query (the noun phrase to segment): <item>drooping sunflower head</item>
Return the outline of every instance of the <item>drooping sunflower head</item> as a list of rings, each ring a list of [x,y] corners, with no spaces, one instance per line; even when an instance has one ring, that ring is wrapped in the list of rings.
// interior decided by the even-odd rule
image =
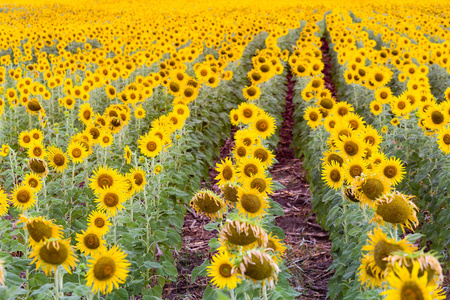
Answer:
[[[239,264],[240,273],[244,275],[248,279],[256,283],[261,282],[259,283],[266,282],[269,288],[274,288],[275,283],[277,280],[277,276],[280,270],[277,264],[267,250],[263,249],[252,249],[245,252],[243,256],[240,265]]]
[[[238,194],[238,187],[236,184],[232,183],[228,183],[228,184],[221,185],[220,188],[223,195],[224,199],[230,206],[234,207],[237,202],[239,201]]]
[[[196,212],[207,216],[214,220],[214,219],[218,218],[222,218],[223,214],[226,213],[226,204],[221,197],[214,193],[213,191],[204,189],[196,193],[189,204],[196,210]]]
[[[28,241],[30,247],[34,247],[45,240],[61,238],[62,236],[62,227],[58,225],[54,224],[52,220],[47,220],[41,216],[33,218],[31,217],[29,218],[22,214],[19,217],[19,223],[23,223],[26,225],[23,229],[28,231],[30,237]]]
[[[263,228],[257,225],[253,224],[249,222],[237,220],[229,220],[228,218],[226,222],[223,226],[219,234],[220,238],[224,245],[228,248],[235,249],[241,247],[248,248],[252,248],[258,244],[266,246],[268,241],[268,237],[266,233]]]
[[[379,223],[384,224],[385,222],[390,223],[394,226],[400,225],[403,231],[405,226],[414,232],[414,227],[418,226],[418,221],[416,213],[418,209],[416,205],[411,201],[412,196],[408,196],[401,193],[397,191],[384,195],[376,200],[375,207],[375,214],[374,221]]]
[[[221,289],[233,289],[237,287],[237,284],[241,282],[242,278],[238,275],[238,271],[234,263],[235,258],[227,252],[220,252],[213,257],[211,261],[211,266],[207,266],[207,274],[211,279],[211,283]]]
[[[74,268],[76,263],[78,260],[75,255],[73,248],[70,244],[70,239],[64,240],[59,238],[57,239],[51,239],[37,245],[34,249],[30,256],[33,260],[32,263],[36,263],[36,268],[42,268],[45,274],[49,275],[58,268],[61,264],[67,272],[71,274],[71,268]]]
[[[361,176],[355,177],[352,182],[352,189],[354,194],[359,201],[363,205],[367,205],[373,208],[375,206],[376,200],[385,194],[389,193],[391,189],[391,183],[385,178],[377,173],[370,172]]]
[[[362,251],[368,251],[366,255],[372,256],[376,264],[372,266],[376,271],[380,273],[385,271],[388,265],[387,258],[397,252],[402,251],[410,253],[416,250],[416,247],[405,239],[400,240],[392,239],[388,238],[383,232],[381,228],[376,228],[368,234],[369,239],[367,240],[368,244],[362,247]]]

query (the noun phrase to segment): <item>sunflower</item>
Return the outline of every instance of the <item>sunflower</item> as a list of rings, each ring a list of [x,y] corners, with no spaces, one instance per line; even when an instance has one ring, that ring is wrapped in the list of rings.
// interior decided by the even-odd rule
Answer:
[[[259,98],[261,94],[261,91],[259,87],[255,85],[250,85],[252,86],[247,86],[241,91],[243,91],[243,95],[246,100],[251,101],[255,100]]]
[[[18,185],[17,184],[10,196],[10,200],[13,206],[19,209],[23,212],[29,208],[33,207],[36,203],[35,191],[29,186],[24,183],[22,183]]]
[[[37,193],[42,189],[42,186],[41,177],[32,172],[26,175],[25,176],[23,182],[30,187]]]
[[[190,204],[196,211],[198,213],[205,215],[209,217],[213,220],[217,218],[222,218],[223,214],[226,213],[226,205],[219,195],[215,194],[212,190],[203,189],[196,193],[192,199],[191,198]]]
[[[263,174],[259,174],[261,175],[254,175],[252,176],[248,179],[244,181],[244,188],[248,190],[251,189],[255,189],[260,193],[265,195],[273,193],[272,189],[273,181],[272,183],[272,178],[268,177]]]
[[[328,115],[323,122],[325,130],[329,132],[333,132],[331,131],[335,128],[339,121],[339,120],[340,119],[333,115]]]
[[[112,223],[109,220],[109,218],[105,212],[98,210],[96,210],[91,212],[87,219],[89,228],[91,228],[97,233],[102,236],[106,234],[109,230],[109,225],[110,227]]]
[[[361,264],[359,268],[357,273],[359,281],[364,285],[372,289],[379,287],[381,287],[385,277],[386,273],[387,272],[383,272],[377,267],[373,256],[364,255],[361,260]]]
[[[48,175],[49,171],[47,167],[47,165],[45,161],[39,158],[31,158],[28,163],[29,166],[31,170],[41,177],[44,178]]]
[[[432,106],[426,111],[425,116],[425,126],[431,129],[432,130],[440,130],[445,126],[446,126],[449,120],[449,118],[447,114],[442,112],[440,108]]]
[[[427,275],[427,280],[428,284],[438,285],[442,284],[443,280],[444,280],[442,268],[435,254],[431,251],[424,253],[424,247],[421,250],[410,253],[402,252],[392,255],[388,257],[389,265],[388,267],[392,267],[397,264],[400,266],[406,266],[410,273],[415,262],[418,262],[420,266],[419,276],[423,276],[426,271]]]
[[[39,129],[35,129],[37,128],[33,129],[29,132],[29,133],[32,139],[37,142],[42,142],[44,138],[43,132]]]
[[[94,175],[90,179],[89,187],[97,194],[103,189],[110,188],[115,188],[118,190],[126,190],[126,185],[123,180],[123,177],[115,170],[106,166],[101,166],[96,170],[94,170]]]
[[[142,168],[138,167],[139,168],[132,168],[130,171],[130,172],[132,176],[135,189],[136,192],[139,192],[143,190],[147,182],[146,181],[146,174],[144,170]]]
[[[238,119],[241,123],[246,124],[252,123],[256,119],[258,115],[261,111],[261,109],[254,104],[252,103],[247,103],[243,102],[245,103],[240,104],[238,108],[239,119]]]
[[[83,162],[84,160],[88,155],[88,154],[87,150],[85,146],[79,142],[72,141],[68,146],[67,152],[73,163],[78,164]]]
[[[450,153],[450,126],[445,126],[447,127],[443,127],[439,132],[437,136],[438,141],[437,142],[439,146],[439,148],[443,153],[448,154]]]
[[[340,122],[336,124],[331,132],[331,138],[336,141],[342,141],[343,137],[352,137],[352,134],[356,133],[349,123],[347,123],[340,121]]]
[[[305,110],[304,114],[304,118],[307,122],[307,125],[311,127],[312,128],[316,128],[321,125],[322,121],[322,116],[318,107],[316,107],[308,106]]]
[[[98,144],[103,148],[109,147],[113,145],[114,139],[113,135],[111,133],[104,130],[102,131],[101,132],[100,136],[98,139]]]
[[[397,158],[392,157],[388,160],[384,160],[377,166],[377,170],[380,174],[393,183],[394,186],[401,182],[403,178],[405,173],[405,169],[401,161]]]
[[[265,168],[264,170],[264,165],[262,164],[260,159],[253,157],[244,157],[238,162],[237,166],[237,170],[238,176],[240,180],[244,181],[251,178],[252,176],[257,175],[264,174]]]
[[[277,264],[280,264],[287,248],[284,242],[276,236],[271,233],[270,233],[268,237],[268,241],[266,249],[267,252],[271,252],[272,253],[272,257]]]
[[[162,149],[162,144],[161,139],[156,136],[156,135],[147,134],[144,136],[140,136],[139,140],[138,141],[139,147],[142,153],[143,154],[147,157],[154,157],[158,155]]]
[[[410,104],[409,100],[405,97],[399,96],[401,97],[394,97],[392,101],[390,102],[392,113],[393,113],[398,117],[406,115],[410,113],[412,109],[411,102]]]
[[[19,223],[23,223],[26,225],[23,229],[28,231],[30,237],[28,241],[30,247],[34,247],[47,239],[58,239],[62,237],[62,227],[53,223],[53,220],[46,220],[44,217],[40,216],[36,218],[28,218],[24,215],[22,213],[19,217]]]
[[[114,287],[118,288],[118,285],[124,283],[129,271],[128,269],[131,265],[125,258],[126,254],[116,246],[115,246],[107,251],[103,251],[99,254],[95,255],[93,259],[89,259],[87,265],[89,269],[86,275],[87,286],[92,286],[92,293],[100,292],[105,294],[111,292]]]
[[[30,143],[28,150],[28,157],[33,158],[39,158],[43,159],[45,157],[46,153],[46,151],[42,143],[38,141],[33,141],[35,142]]]
[[[382,104],[386,104],[390,102],[392,95],[392,90],[388,87],[381,87],[375,91],[375,100]]]
[[[344,162],[344,160],[342,156],[338,152],[329,150],[329,151],[324,152],[323,155],[324,156],[322,159],[324,163],[326,163],[330,164],[334,161],[335,162],[341,167]]]
[[[275,155],[274,155],[272,151],[260,145],[255,145],[249,149],[249,153],[254,157],[260,159],[261,162],[265,168],[269,168],[274,162]]]
[[[234,207],[235,204],[239,201],[238,194],[238,187],[236,184],[232,183],[228,183],[220,186],[220,189],[223,195],[225,201],[229,204]]]
[[[436,299],[434,293],[438,286],[434,284],[427,284],[427,275],[419,276],[420,266],[419,262],[414,262],[411,271],[404,265],[400,267],[397,263],[393,268],[393,271],[389,273],[386,279],[391,289],[384,291],[379,295],[386,295],[386,300],[409,299],[416,299],[431,300]],[[437,297],[437,299],[445,299],[445,295],[441,297]]]
[[[89,103],[85,103],[81,105],[80,106],[79,112],[78,116],[80,121],[86,125],[89,125],[93,120],[94,113],[92,108]]]
[[[268,238],[267,234],[262,227],[259,226],[248,221],[244,221],[234,220],[227,219],[226,222],[221,229],[219,233],[219,239],[223,246],[222,249],[236,249],[242,247],[247,248],[251,248],[257,245],[261,245],[262,247],[266,247],[268,242]]]
[[[58,173],[62,173],[67,167],[68,158],[66,154],[60,149],[56,147],[52,146],[50,146],[47,150],[46,158],[49,162],[50,167],[55,168]]]
[[[275,132],[275,118],[274,118],[267,113],[264,112],[257,116],[257,117],[252,124],[250,128],[254,130],[261,139],[266,139],[273,135]]]
[[[343,186],[344,182],[344,168],[340,167],[338,163],[334,161],[330,162],[332,163],[323,164],[322,171],[322,181],[324,181],[326,185],[333,189],[337,190],[341,188]]]
[[[247,148],[249,148],[254,145],[258,143],[259,141],[257,133],[254,130],[250,129],[244,129],[236,132],[234,138],[237,146],[241,144]]]
[[[99,195],[94,201],[98,203],[97,206],[98,210],[106,211],[108,215],[115,216],[118,210],[121,211],[125,208],[122,204],[126,199],[126,196],[123,189],[118,189],[114,187],[107,187],[99,190]]]
[[[384,224],[385,222],[390,223],[395,227],[399,224],[404,233],[404,227],[408,228],[412,231],[414,231],[414,227],[418,225],[417,213],[418,209],[416,205],[411,201],[412,196],[408,196],[401,193],[397,191],[384,195],[376,200],[375,207],[375,215],[372,220],[378,222],[376,223]]]
[[[105,85],[105,91],[108,98],[112,100],[116,98],[117,97],[117,93],[115,88],[113,86],[109,85]]]
[[[365,154],[365,150],[363,146],[363,141],[358,137],[349,137],[341,135],[340,140],[336,141],[337,147],[344,155],[345,157],[349,159],[353,159],[361,157]]]
[[[360,137],[363,141],[364,142],[374,148],[378,148],[382,141],[383,140],[377,130],[370,125],[367,125],[361,133],[360,131]]]
[[[259,249],[251,249],[245,253],[239,266],[240,273],[242,274],[249,280],[256,283],[259,282],[267,283],[268,287],[273,289],[277,280],[277,276],[280,271],[280,269],[267,250]]]
[[[363,205],[367,205],[374,208],[377,199],[390,192],[391,188],[391,182],[382,176],[377,173],[368,172],[370,173],[357,177],[353,179],[352,184],[352,189],[354,194],[359,201]]]
[[[253,218],[259,218],[259,219],[263,217],[267,214],[268,202],[265,198],[263,193],[262,195],[257,189],[251,189],[247,190],[243,188],[238,188],[238,198],[239,200],[237,204],[238,213],[246,217]]]
[[[218,173],[218,174],[215,178],[215,179],[220,181],[216,184],[220,186],[225,184],[234,182],[236,179],[236,172],[235,168],[231,159],[228,157],[221,161],[221,164],[217,164],[215,169]]]
[[[369,251],[363,255],[369,255],[375,262],[372,267],[373,271],[379,274],[385,275],[385,272],[388,266],[388,262],[387,260],[389,256],[396,252],[403,251],[409,253],[416,251],[416,247],[407,241],[407,239],[403,239],[398,241],[395,239],[389,239],[383,232],[381,228],[375,228],[374,230],[368,233],[368,245],[362,246],[362,251]]]
[[[0,217],[1,217],[7,214],[9,207],[8,201],[7,200],[8,196],[3,189],[0,188]]]
[[[71,268],[74,268],[78,260],[75,255],[73,248],[70,244],[70,239],[63,240],[65,239],[57,238],[59,239],[51,239],[38,244],[33,250],[35,250],[30,254],[30,258],[34,258],[32,263],[36,263],[36,268],[41,268],[47,276],[51,274],[53,270],[56,272],[57,267],[61,265],[67,272],[71,274]]]
[[[240,122],[240,117],[239,110],[237,109],[232,109],[230,112],[230,121],[233,126],[238,126]]]
[[[124,149],[124,157],[126,160],[128,165],[129,164],[131,163],[132,153],[128,145],[126,145]]]
[[[105,245],[106,243],[96,229],[91,227],[87,227],[89,228],[85,232],[83,229],[82,234],[76,233],[77,248],[86,256],[88,255],[93,256],[100,253],[105,251],[106,249]]]
[[[21,147],[28,148],[32,144],[33,140],[32,136],[31,135],[28,131],[22,131],[19,136],[19,143]]]
[[[242,279],[238,276],[237,271],[233,263],[234,257],[226,252],[220,252],[212,257],[211,265],[207,267],[207,276],[212,277],[211,283],[216,286],[220,289],[232,289],[236,288],[238,283],[240,283]]]
[[[335,114],[336,114],[342,117],[351,112],[355,110],[354,109],[349,103],[345,102],[337,102],[333,109]]]
[[[361,158],[354,158],[356,159],[348,160],[342,167],[343,171],[343,178],[348,182],[352,182],[352,181],[355,177],[360,176],[367,173],[368,171],[368,162]]]
[[[138,107],[137,107],[134,113],[134,114],[136,118],[137,119],[141,119],[145,118],[146,114],[146,113],[145,109],[140,106]]]

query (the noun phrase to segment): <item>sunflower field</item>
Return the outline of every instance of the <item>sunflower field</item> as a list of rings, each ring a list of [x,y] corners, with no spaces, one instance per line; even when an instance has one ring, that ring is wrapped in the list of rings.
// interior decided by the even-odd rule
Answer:
[[[1,0],[0,11],[0,299],[358,299],[450,299],[450,7],[446,2],[434,0],[419,4],[411,0],[374,3],[363,1],[230,1],[59,0]],[[297,205],[300,194],[286,191],[295,178],[280,176],[280,169],[305,174],[301,186],[308,192],[303,204],[312,212],[306,216]],[[320,267],[320,254],[330,256],[323,273],[313,276],[306,270],[305,259]],[[318,248],[311,236],[325,237],[327,247],[312,255],[300,247]],[[179,290],[181,280],[185,286],[197,286],[193,294]],[[283,144],[292,151],[288,160],[281,149]],[[193,265],[183,264],[182,253],[191,258]],[[201,242],[186,239],[196,231]],[[304,222],[320,234],[305,232]]]

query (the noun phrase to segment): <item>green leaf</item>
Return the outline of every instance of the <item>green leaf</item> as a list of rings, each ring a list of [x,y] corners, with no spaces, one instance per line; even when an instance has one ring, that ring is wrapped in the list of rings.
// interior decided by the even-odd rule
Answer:
[[[209,259],[206,259],[200,266],[196,266],[193,270],[191,274],[191,283],[194,283],[196,279],[199,276],[203,276],[204,278],[207,274],[207,266],[210,266],[210,262]]]

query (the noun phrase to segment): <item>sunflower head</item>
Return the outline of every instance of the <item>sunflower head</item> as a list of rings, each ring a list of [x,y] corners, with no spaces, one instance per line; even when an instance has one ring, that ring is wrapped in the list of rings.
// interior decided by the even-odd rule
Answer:
[[[267,245],[268,239],[266,232],[260,227],[244,221],[234,220],[227,220],[227,221],[220,231],[220,235],[221,239],[224,243],[228,243],[233,248],[240,247],[238,246],[250,247],[258,242],[263,245]]]
[[[226,211],[226,203],[222,200],[220,196],[216,195],[213,191],[204,189],[196,193],[189,204],[197,211],[195,212],[208,216],[212,219],[221,218]]]
[[[56,269],[61,265],[65,268],[68,273],[71,273],[71,268],[73,268],[78,260],[75,256],[75,254],[69,240],[64,240],[59,238],[57,239],[50,239],[44,242],[39,244],[35,247],[33,253],[29,256],[33,258],[32,264],[36,262],[36,267],[38,268],[42,267],[43,270],[46,275],[50,275],[54,269],[56,273]]]
[[[355,177],[352,182],[352,188],[353,192],[362,205],[368,205],[371,207],[375,207],[375,201],[379,198],[384,194],[389,193],[391,189],[391,183],[377,173],[369,173],[361,176]]]
[[[57,225],[53,224],[53,221],[46,220],[45,218],[41,216],[36,218],[28,218],[24,215],[21,214],[19,218],[19,223],[24,223],[25,225],[24,230],[28,231],[30,237],[29,242],[29,246],[34,247],[40,243],[48,239],[56,238],[60,238],[62,235],[62,227]]]
[[[239,266],[240,271],[245,277],[254,282],[267,282],[269,287],[270,288],[274,288],[274,283],[277,279],[277,276],[280,271],[279,267],[273,259],[271,255],[266,250],[262,249],[251,249],[246,252],[243,256],[241,262]]]
[[[30,159],[28,164],[31,170],[35,172],[38,175],[44,178],[46,177],[49,171],[46,163],[43,159],[34,157]]]
[[[238,194],[238,187],[237,185],[232,183],[228,183],[228,184],[221,185],[220,188],[224,198],[231,206],[233,206],[239,201]]]
[[[234,257],[227,252],[220,252],[212,258],[211,265],[207,267],[207,273],[209,277],[212,277],[211,282],[216,286],[221,289],[225,288],[228,289],[233,289],[237,287],[237,285],[242,279],[238,276],[236,268],[234,265]]]
[[[239,201],[237,205],[238,211],[239,214],[247,216],[251,218],[255,217],[262,218],[267,212],[268,203],[263,194],[262,194],[256,189],[248,189],[240,188],[238,191]]]

